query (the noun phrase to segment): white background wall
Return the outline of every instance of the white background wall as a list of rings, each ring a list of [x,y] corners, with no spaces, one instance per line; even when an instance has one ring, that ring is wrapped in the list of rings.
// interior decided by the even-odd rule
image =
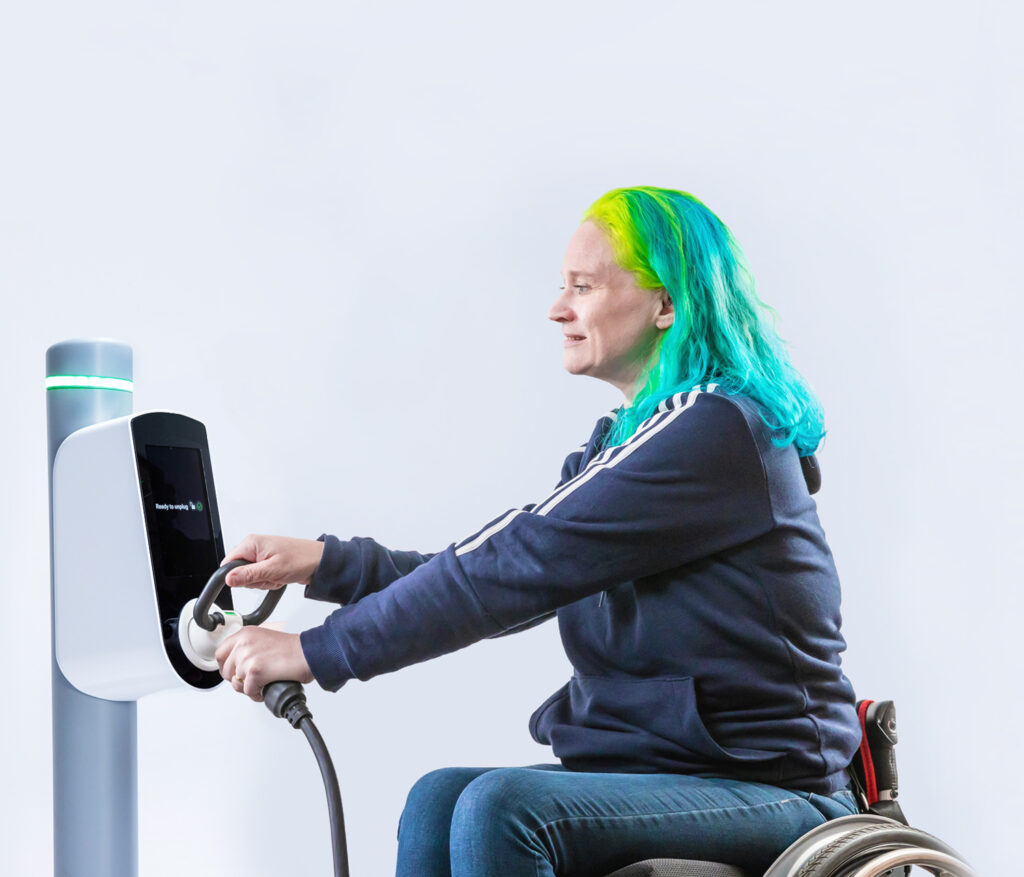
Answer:
[[[546,320],[566,242],[587,204],[611,186],[649,184],[691,190],[718,212],[745,246],[764,298],[779,310],[781,332],[825,405],[828,426],[819,509],[843,579],[847,671],[861,695],[897,700],[904,807],[914,822],[955,844],[986,874],[1011,874],[1009,844],[1019,829],[1021,544],[1020,382],[1021,68],[1011,4],[471,3],[9,3],[0,16],[0,290],[3,302],[4,427],[0,432],[3,615],[0,660],[9,669],[0,734],[0,874],[46,874],[51,866],[46,457],[43,378],[45,347],[64,338],[112,335],[135,347],[136,409],[179,409],[207,423],[227,541],[251,531],[372,536],[393,547],[438,550],[506,509],[546,494],[565,456],[618,399],[612,387],[562,372],[559,328]],[[141,875],[329,874],[326,810],[316,765],[300,735],[232,691],[156,695],[139,703]],[[312,690],[311,704],[342,776],[354,875],[385,875],[393,869],[396,825],[407,789],[421,773],[446,764],[524,764],[551,758],[527,736],[527,716],[569,673],[553,624],[331,694]],[[327,610],[291,589],[279,615],[294,632],[318,624]],[[189,771],[202,750],[224,779],[205,789]]]

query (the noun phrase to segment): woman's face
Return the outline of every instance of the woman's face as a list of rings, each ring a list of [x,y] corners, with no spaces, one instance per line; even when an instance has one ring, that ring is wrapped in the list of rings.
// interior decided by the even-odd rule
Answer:
[[[633,275],[616,265],[610,241],[599,227],[588,221],[579,227],[570,240],[561,272],[563,287],[548,315],[550,319],[560,324],[564,337],[563,365],[570,373],[589,375],[611,383],[622,391],[628,404],[632,402],[640,372],[648,360],[661,333],[673,323],[673,305],[664,291],[640,289]]]

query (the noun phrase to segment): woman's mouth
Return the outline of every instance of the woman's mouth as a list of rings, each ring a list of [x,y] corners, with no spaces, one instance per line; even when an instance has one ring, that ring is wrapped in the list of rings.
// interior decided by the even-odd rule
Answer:
[[[566,347],[573,346],[585,340],[585,336],[573,335],[565,335],[564,346]]]

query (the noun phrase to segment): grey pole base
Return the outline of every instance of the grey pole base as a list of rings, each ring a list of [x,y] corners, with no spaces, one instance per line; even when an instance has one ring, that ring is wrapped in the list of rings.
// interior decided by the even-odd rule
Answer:
[[[138,872],[137,783],[137,714],[135,702],[114,702],[91,697],[75,689],[62,674],[56,660],[53,617],[51,610],[52,722],[53,744],[54,868],[55,877],[136,877]],[[51,607],[53,603],[52,477],[54,457],[62,441],[73,432],[86,426],[132,413],[132,392],[118,390],[72,388],[46,390],[51,502]],[[46,376],[84,375],[132,380],[132,350],[121,342],[102,340],[72,340],[53,345],[46,351]]]

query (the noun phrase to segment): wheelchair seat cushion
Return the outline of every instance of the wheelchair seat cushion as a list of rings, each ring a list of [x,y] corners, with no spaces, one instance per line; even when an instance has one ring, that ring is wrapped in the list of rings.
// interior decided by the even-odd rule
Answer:
[[[616,871],[607,877],[753,877],[749,873],[737,867],[721,863],[692,860],[660,859],[651,859],[632,864]]]

